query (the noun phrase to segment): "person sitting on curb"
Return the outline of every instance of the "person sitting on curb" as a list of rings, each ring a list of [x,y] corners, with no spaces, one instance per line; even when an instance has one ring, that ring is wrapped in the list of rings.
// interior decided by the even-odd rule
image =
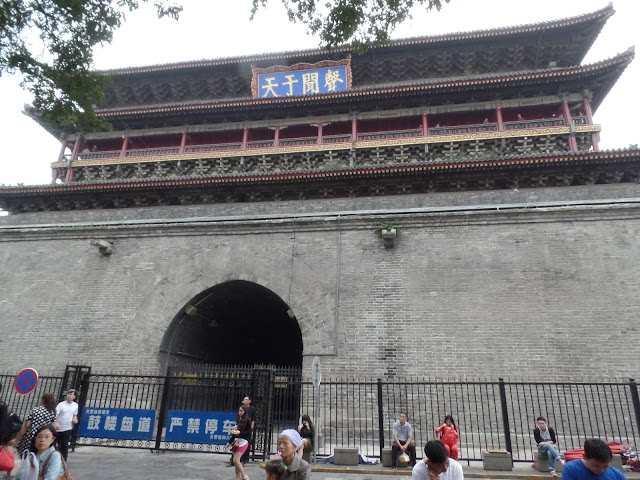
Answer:
[[[458,460],[459,451],[457,443],[459,436],[459,430],[455,423],[454,418],[450,415],[446,415],[443,423],[435,429],[435,433],[439,435],[441,441],[445,444],[449,457],[455,460]]]
[[[536,419],[537,425],[533,432],[535,441],[536,441],[539,453],[547,456],[549,469],[550,472],[553,477],[557,477],[555,466],[556,461],[560,461],[564,466],[564,461],[560,459],[560,455],[556,446],[556,435],[554,429],[547,426],[547,422],[545,418],[540,416]],[[535,463],[532,467],[535,468]]]
[[[584,453],[582,459],[568,462],[564,468],[562,475],[562,480],[626,480],[625,475],[619,470],[609,465],[613,457],[610,447],[603,441],[599,439],[587,439],[584,444]]]
[[[424,448],[425,459],[415,465],[412,471],[412,480],[464,480],[463,470],[461,464],[455,460],[449,458],[447,452],[445,445],[439,440],[432,440],[427,442]]]
[[[413,442],[413,429],[411,425],[407,420],[407,414],[400,411],[398,419],[393,425],[392,429],[394,434],[392,449],[392,468],[397,468],[398,455],[407,453],[409,457],[411,466],[415,466],[416,462],[416,450],[415,445]]]

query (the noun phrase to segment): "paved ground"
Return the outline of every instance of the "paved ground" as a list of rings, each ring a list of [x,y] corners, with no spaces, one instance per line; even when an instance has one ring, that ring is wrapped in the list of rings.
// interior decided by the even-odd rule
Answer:
[[[234,480],[234,469],[225,467],[230,456],[218,454],[168,452],[158,454],[145,450],[98,447],[79,447],[69,455],[69,467],[75,480]],[[384,469],[380,466],[338,467],[327,464],[317,464],[312,474],[312,480],[380,480],[407,479],[410,475],[410,469],[398,470]],[[530,464],[516,463],[513,472],[484,471],[479,463],[469,465],[463,463],[466,478],[478,478],[502,480],[551,480],[550,476],[541,474],[531,469]],[[250,462],[245,468],[251,480],[264,480],[265,476],[258,462]],[[640,474],[627,475],[635,480],[640,480]]]

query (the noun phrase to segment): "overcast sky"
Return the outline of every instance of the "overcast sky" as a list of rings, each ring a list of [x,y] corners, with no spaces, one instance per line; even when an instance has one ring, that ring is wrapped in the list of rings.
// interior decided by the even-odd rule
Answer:
[[[152,8],[146,7],[128,16],[126,24],[115,34],[114,42],[95,51],[95,68],[106,69],[281,51],[318,47],[318,40],[306,34],[304,26],[290,24],[279,0],[271,0],[268,9],[260,11],[254,21],[249,21],[251,0],[176,0],[185,7],[179,22],[156,19]],[[557,19],[591,12],[607,5],[605,0],[452,0],[439,12],[424,13],[417,9],[413,20],[408,21],[393,33],[394,38],[438,34],[517,25]],[[0,128],[2,151],[0,162],[0,184],[49,184],[51,176],[50,163],[57,159],[60,146],[58,141],[22,113],[23,105],[31,101],[30,96],[19,88],[19,78],[6,75],[0,77],[0,105],[2,109]],[[594,116],[594,122],[602,124],[601,145],[603,149],[623,148],[640,142],[640,131],[636,120],[639,111],[638,92],[640,85],[640,60],[636,59],[627,69]],[[616,13],[607,23],[585,60],[590,63],[608,58],[640,43],[640,0],[619,0],[614,2]]]

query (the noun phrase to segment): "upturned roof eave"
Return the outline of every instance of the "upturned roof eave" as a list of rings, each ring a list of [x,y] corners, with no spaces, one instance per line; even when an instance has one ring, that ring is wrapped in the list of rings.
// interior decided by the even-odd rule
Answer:
[[[569,80],[586,74],[603,73],[612,68],[624,68],[633,60],[636,50],[632,47],[626,51],[609,59],[594,63],[565,68],[547,69],[499,74],[484,74],[468,77],[454,77],[447,79],[437,79],[415,83],[387,85],[382,87],[354,89],[346,92],[292,97],[227,99],[219,101],[185,102],[142,107],[103,109],[97,109],[96,114],[109,120],[121,117],[142,116],[170,112],[177,113],[189,111],[208,110],[225,108],[264,107],[284,105],[297,105],[319,101],[338,101],[365,96],[373,98],[382,95],[414,91],[445,91],[455,88],[474,87],[486,85],[493,88],[502,87],[529,81],[546,80],[553,78],[563,78]],[[607,89],[594,103],[596,108],[609,90]]]
[[[596,11],[572,17],[536,23],[464,32],[460,32],[430,36],[412,37],[392,40],[373,46],[374,49],[384,49],[401,47],[411,45],[428,45],[458,42],[463,41],[476,41],[480,39],[502,38],[525,34],[538,33],[551,30],[571,29],[577,26],[592,23],[597,30],[576,56],[575,63],[580,63],[607,19],[615,13],[612,3]],[[209,59],[134,67],[130,67],[96,71],[103,75],[124,75],[195,68],[234,64],[259,62],[264,61],[307,57],[319,55],[324,55],[328,52],[334,53],[353,52],[352,45],[342,45],[329,49],[319,48],[315,49],[297,50]]]

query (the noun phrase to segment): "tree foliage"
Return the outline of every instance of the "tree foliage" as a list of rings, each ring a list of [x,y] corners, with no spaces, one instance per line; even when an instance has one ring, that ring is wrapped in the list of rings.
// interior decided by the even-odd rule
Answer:
[[[93,60],[93,46],[111,41],[114,32],[122,23],[126,13],[137,9],[141,3],[137,0],[0,0],[0,73],[21,73],[23,77],[22,86],[34,95],[31,113],[38,115],[42,123],[56,130],[77,129],[85,131],[109,128],[107,124],[94,115],[94,106],[101,100],[104,89],[104,78],[92,72]],[[154,0],[154,4],[159,17],[177,18],[182,8],[163,0]],[[153,0],[139,0],[145,2]]]
[[[93,73],[93,47],[110,42],[115,31],[125,19],[126,13],[137,9],[141,3],[154,3],[159,17],[178,18],[182,8],[168,0],[0,0],[0,73],[21,73],[23,77],[22,86],[33,94],[35,100],[28,110],[31,115],[39,117],[39,121],[53,131],[92,131],[109,129],[110,125],[95,115],[94,108],[103,98],[105,77]],[[386,40],[397,25],[410,17],[412,8],[421,6],[427,9],[439,9],[450,0],[328,0],[324,5],[312,0],[282,0],[291,22],[301,22],[328,47],[350,42],[356,47]],[[268,0],[253,0],[252,19],[258,9],[265,6]]]
[[[346,43],[350,43],[356,46],[364,46],[374,43],[388,40],[390,34],[398,24],[410,18],[412,8],[422,6],[428,10],[435,9],[440,10],[444,2],[448,4],[449,0],[334,0],[321,4],[315,0],[281,0],[287,11],[289,18],[293,22],[300,22],[306,25],[312,34],[318,34],[325,46],[331,47]],[[258,9],[265,6],[268,0],[253,0],[252,19]]]

